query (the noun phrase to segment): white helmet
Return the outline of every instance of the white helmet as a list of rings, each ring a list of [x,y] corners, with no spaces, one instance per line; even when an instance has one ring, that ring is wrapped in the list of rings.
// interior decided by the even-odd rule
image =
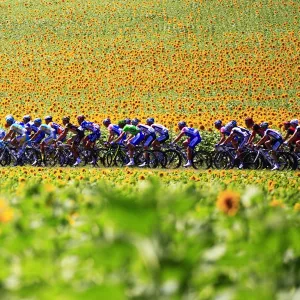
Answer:
[[[299,124],[298,120],[296,119],[294,119],[290,121],[290,124],[296,126],[300,125]]]

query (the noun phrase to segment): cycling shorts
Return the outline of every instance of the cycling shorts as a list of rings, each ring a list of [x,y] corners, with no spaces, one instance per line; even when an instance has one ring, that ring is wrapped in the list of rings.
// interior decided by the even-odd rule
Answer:
[[[145,135],[145,140],[144,145],[145,147],[149,147],[156,138],[156,137],[155,133],[152,133],[150,134],[146,136]]]
[[[143,133],[141,132],[140,132],[130,141],[130,145],[131,143],[134,147],[135,146],[139,144],[143,141],[144,137]]]
[[[94,142],[100,138],[101,134],[99,130],[96,131],[88,135],[87,137],[90,142]]]
[[[282,137],[281,139],[276,139],[272,140],[271,145],[272,145],[272,149],[273,151],[277,151],[279,147],[280,147],[283,142],[283,141]]]
[[[189,142],[188,147],[192,149],[193,149],[201,142],[201,138],[200,135],[197,135],[196,137],[189,139]]]
[[[43,142],[47,145],[51,144],[52,143],[55,138],[56,140],[56,135],[55,134],[51,135],[53,134],[49,135],[49,136],[45,138]]]
[[[159,143],[163,143],[169,139],[169,134],[167,133],[165,134],[163,134],[156,139]]]

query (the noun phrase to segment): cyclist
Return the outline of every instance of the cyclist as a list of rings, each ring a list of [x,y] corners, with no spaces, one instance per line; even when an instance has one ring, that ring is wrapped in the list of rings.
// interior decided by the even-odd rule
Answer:
[[[278,170],[279,166],[277,157],[276,152],[283,142],[283,139],[280,133],[275,130],[271,129],[268,128],[268,122],[264,122],[260,124],[260,127],[264,130],[264,134],[262,138],[253,146],[258,146],[263,144],[265,145],[267,149],[271,150],[271,155],[275,162],[274,167],[272,170]]]
[[[95,143],[100,137],[101,136],[100,127],[99,125],[93,122],[87,121],[85,120],[85,116],[83,115],[79,115],[77,118],[79,124],[81,129],[84,131],[87,130],[91,132],[90,134],[84,137],[83,142],[85,148],[89,149],[93,148],[92,147]]]
[[[118,125],[112,124],[111,125],[111,120],[108,118],[107,118],[103,120],[103,124],[108,130],[109,134],[108,138],[107,143],[111,143],[115,136],[119,137],[122,133],[123,132],[122,127],[121,129]],[[123,135],[123,138],[118,142],[120,143],[124,143],[122,142],[126,139],[126,135]]]
[[[245,120],[245,124],[248,129],[252,129],[252,131],[249,139],[246,145],[251,145],[254,140],[257,134],[258,135],[262,138],[264,134],[264,130],[258,125],[260,124],[256,124],[251,117],[247,117]]]
[[[60,125],[52,121],[52,116],[46,116],[45,119],[45,123],[55,130],[55,134],[58,135],[62,134],[62,133],[64,130],[64,128]]]
[[[144,136],[144,141],[143,148],[144,150],[148,150],[150,147],[152,143],[156,138],[155,130],[151,126],[144,124],[139,124],[140,121],[137,119],[132,120],[133,124],[137,123],[137,127],[141,130]],[[147,162],[149,159],[149,154],[146,152],[144,152],[145,162],[138,166],[140,167],[144,167],[148,164]]]
[[[295,144],[295,146],[296,146],[294,151],[296,152],[300,152],[300,126],[297,126],[294,133],[285,143],[285,144],[292,145],[290,144]]]
[[[67,140],[67,145],[68,143],[71,147],[70,149],[76,161],[73,166],[78,166],[81,162],[79,155],[78,147],[81,141],[84,137],[84,131],[79,127],[75,125],[70,123],[70,117],[66,116],[62,118],[63,124],[65,127],[64,131],[60,134],[57,140],[58,142],[66,139],[68,133],[71,132],[75,134],[71,137],[71,138]]]
[[[33,138],[34,134],[38,132],[39,130],[40,125],[41,127],[42,121],[40,118],[36,118],[33,122],[33,125],[32,123],[31,128],[34,133],[31,137],[31,141],[38,144],[45,138],[45,132],[41,131],[35,138],[34,140]]]
[[[146,121],[147,125],[152,127],[154,130],[159,136],[153,141],[152,145],[154,149],[159,149],[161,148],[161,144],[168,140],[169,138],[169,130],[164,126],[160,124],[156,123],[154,123],[154,118],[148,118]]]
[[[180,134],[174,139],[173,143],[175,143],[181,139],[184,135],[188,137],[188,139],[183,142],[183,145],[186,149],[188,162],[184,165],[184,167],[188,167],[192,166],[192,157],[194,149],[201,141],[201,137],[199,131],[196,129],[189,127],[187,127],[187,125],[185,121],[179,121],[178,126],[179,130],[181,130]]]
[[[122,139],[125,134],[128,134],[126,140],[123,142],[126,143],[128,147],[129,156],[130,160],[128,164],[125,166],[133,166],[135,165],[133,157],[134,153],[135,147],[143,141],[144,137],[143,133],[142,133],[141,129],[136,126],[139,122],[139,120],[138,119],[134,119],[133,121],[132,119],[132,124],[126,124],[126,120],[123,120],[118,123],[119,127],[123,129],[123,131],[121,134],[114,142],[118,142]]]
[[[7,133],[3,139],[3,141],[6,141],[10,139],[12,145],[18,148],[19,148],[17,155],[17,160],[15,164],[15,166],[19,164],[19,160],[24,151],[25,147],[22,146],[27,144],[24,143],[29,140],[29,136],[27,131],[23,126],[16,122],[14,122],[11,126],[9,132]]]
[[[55,140],[56,138],[56,134],[55,129],[54,129],[49,125],[45,124],[41,124],[37,132],[31,137],[30,141],[36,141],[36,140],[40,135],[42,132],[46,137],[42,141],[40,145],[41,152],[42,156],[42,160],[45,161],[45,146],[48,145],[52,144]],[[34,165],[38,162],[36,161],[32,164]]]
[[[250,132],[249,130],[242,127],[237,126],[236,122],[232,122],[233,129],[232,130],[230,135],[229,136],[221,145],[231,143],[235,138],[239,146],[237,148],[235,160],[239,158],[242,153],[244,149],[246,144],[248,141],[250,137]],[[243,164],[241,161],[241,165],[240,163],[239,168],[243,168]]]
[[[214,124],[215,124],[215,128],[219,130],[221,136],[219,141],[215,146],[217,147],[225,141],[226,139],[230,134],[234,124],[235,125],[236,125],[236,121],[231,121],[224,126],[222,126],[222,121],[220,120],[216,120]],[[232,144],[235,145],[236,145],[236,138],[235,138],[232,140]]]

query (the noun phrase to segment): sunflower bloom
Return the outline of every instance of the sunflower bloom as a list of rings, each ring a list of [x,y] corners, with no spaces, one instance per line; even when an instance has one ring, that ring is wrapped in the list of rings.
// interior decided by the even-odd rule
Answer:
[[[237,193],[229,190],[225,190],[227,191],[220,192],[218,196],[216,205],[219,210],[230,216],[234,216],[237,212],[239,209],[240,195]]]
[[[8,206],[4,200],[0,199],[0,223],[6,223],[13,219],[13,210]]]

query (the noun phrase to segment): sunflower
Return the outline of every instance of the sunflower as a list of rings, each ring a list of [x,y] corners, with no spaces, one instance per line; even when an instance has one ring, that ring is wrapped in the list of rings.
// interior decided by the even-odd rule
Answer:
[[[238,193],[228,190],[220,192],[218,196],[216,205],[218,209],[228,215],[233,216],[236,214],[239,208],[240,195]]]

